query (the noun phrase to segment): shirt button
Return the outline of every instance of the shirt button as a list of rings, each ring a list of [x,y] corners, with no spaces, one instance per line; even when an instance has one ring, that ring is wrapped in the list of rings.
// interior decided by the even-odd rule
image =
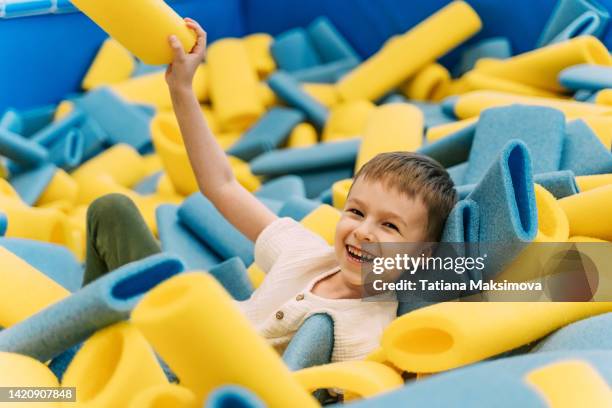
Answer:
[[[304,294],[298,294],[295,299],[297,300],[295,301],[300,301],[304,299]]]
[[[275,315],[276,319],[280,320],[283,319],[284,315],[285,314],[281,311],[277,311]]]

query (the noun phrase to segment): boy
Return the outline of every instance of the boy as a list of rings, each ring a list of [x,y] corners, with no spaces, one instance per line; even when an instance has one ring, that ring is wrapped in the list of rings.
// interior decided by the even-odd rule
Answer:
[[[205,56],[206,34],[194,20],[186,19],[187,26],[197,32],[198,40],[192,51],[186,55],[175,36],[169,39],[175,58],[166,75],[175,111],[191,164],[200,190],[234,226],[255,243],[255,261],[267,274],[262,284],[247,301],[237,303],[258,331],[281,353],[304,320],[312,314],[328,313],[334,321],[334,342],[332,362],[362,359],[377,347],[383,330],[396,316],[397,302],[362,302],[361,266],[365,262],[371,262],[371,255],[362,251],[362,243],[438,241],[448,214],[456,202],[456,195],[448,173],[435,160],[413,153],[396,152],[378,155],[357,173],[336,231],[334,248],[329,247],[325,241],[290,218],[279,218],[236,181],[225,154],[215,140],[202,115],[199,103],[192,90],[192,79],[196,69]],[[115,195],[105,197],[92,204],[88,213],[88,236],[86,281],[128,262],[158,252],[159,248],[135,208],[127,198]],[[106,219],[111,211],[115,220],[109,223]]]

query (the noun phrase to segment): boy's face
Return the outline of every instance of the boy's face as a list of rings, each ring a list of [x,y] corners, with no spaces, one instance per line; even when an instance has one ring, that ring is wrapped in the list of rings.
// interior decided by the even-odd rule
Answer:
[[[340,265],[344,280],[353,285],[361,285],[361,279],[363,259],[356,258],[351,252],[359,254],[362,243],[390,243],[419,242],[426,241],[426,231],[428,220],[428,213],[425,205],[419,197],[409,197],[393,189],[387,189],[382,182],[358,179],[354,183],[342,213],[341,218],[337,225],[335,237],[335,254]],[[376,256],[387,256],[380,250],[370,254]]]

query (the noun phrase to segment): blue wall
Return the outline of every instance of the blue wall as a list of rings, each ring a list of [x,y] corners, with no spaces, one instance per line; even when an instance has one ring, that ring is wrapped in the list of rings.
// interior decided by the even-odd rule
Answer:
[[[363,56],[368,56],[377,50],[385,39],[392,34],[405,31],[438,9],[449,3],[449,0],[176,0],[170,4],[182,15],[198,19],[207,30],[211,41],[224,36],[240,36],[246,33],[263,31],[276,34],[293,27],[307,24],[318,15],[327,15]],[[78,91],[80,82],[95,54],[105,34],[82,14],[71,14],[39,16],[0,20],[0,113],[7,107],[25,108],[58,101],[69,93]],[[468,0],[484,21],[483,30],[469,42],[502,34],[510,39],[516,54],[533,48],[538,37],[557,0]],[[459,56],[456,50],[441,61],[450,67]],[[609,30],[604,40],[609,47],[612,43],[612,34]],[[612,10],[612,0],[600,0],[607,8]]]

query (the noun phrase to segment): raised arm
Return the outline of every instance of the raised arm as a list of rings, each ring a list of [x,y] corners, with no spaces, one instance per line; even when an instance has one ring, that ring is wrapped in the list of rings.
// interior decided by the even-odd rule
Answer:
[[[251,240],[255,241],[263,229],[278,217],[274,214],[236,180],[226,155],[215,139],[202,114],[199,103],[193,91],[192,82],[195,71],[204,58],[206,51],[206,32],[193,20],[186,18],[187,26],[196,32],[198,37],[196,44],[189,54],[185,53],[180,42],[175,36],[171,36],[169,41],[174,53],[174,59],[166,72],[166,80],[169,87],[174,109],[192,168],[194,172],[200,191],[210,200],[226,219]]]

